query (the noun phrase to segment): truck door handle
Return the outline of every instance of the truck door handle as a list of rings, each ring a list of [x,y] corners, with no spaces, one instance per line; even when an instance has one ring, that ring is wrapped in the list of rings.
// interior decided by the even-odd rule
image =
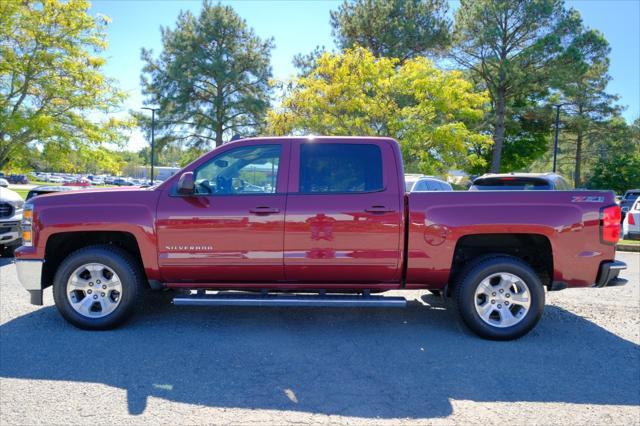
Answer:
[[[259,207],[252,208],[248,211],[251,213],[256,214],[271,214],[278,213],[281,211],[277,208],[274,208],[266,206],[257,206]]]
[[[366,212],[373,213],[380,213],[393,212],[394,210],[385,206],[377,205],[375,205],[365,209]]]

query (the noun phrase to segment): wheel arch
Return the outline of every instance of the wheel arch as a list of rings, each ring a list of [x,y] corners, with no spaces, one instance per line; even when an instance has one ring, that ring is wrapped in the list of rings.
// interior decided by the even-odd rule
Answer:
[[[42,287],[45,288],[52,285],[57,269],[65,258],[70,254],[84,247],[102,245],[112,245],[120,248],[127,252],[137,262],[146,282],[146,277],[144,273],[143,261],[138,242],[132,233],[124,231],[74,231],[70,232],[61,232],[50,235],[46,242],[45,251],[45,260],[42,275]]]
[[[447,293],[450,295],[466,265],[483,258],[504,255],[512,256],[521,260],[533,268],[544,286],[549,289],[552,285],[554,268],[553,259],[553,251],[551,242],[546,235],[531,233],[494,233],[490,234],[472,234],[461,237],[456,244],[452,261]]]

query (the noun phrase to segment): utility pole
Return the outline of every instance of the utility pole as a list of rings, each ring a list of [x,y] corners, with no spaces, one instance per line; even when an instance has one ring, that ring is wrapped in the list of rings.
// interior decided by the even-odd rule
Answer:
[[[568,104],[555,104],[553,105],[556,109],[555,130],[554,144],[553,159],[553,172],[556,173],[557,164],[558,144],[559,127],[560,115],[560,107]]]
[[[150,176],[151,186],[154,182],[154,159],[155,137],[155,114],[160,108],[142,107],[142,109],[148,110],[152,110],[152,114],[151,137],[151,154],[150,158],[151,162],[151,171]],[[554,168],[555,171],[555,165]]]

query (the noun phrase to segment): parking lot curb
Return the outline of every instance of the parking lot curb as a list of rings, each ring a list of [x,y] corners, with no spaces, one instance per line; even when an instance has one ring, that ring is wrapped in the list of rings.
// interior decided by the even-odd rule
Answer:
[[[640,252],[640,245],[622,244],[617,244],[616,248],[617,248],[618,251],[635,252]]]

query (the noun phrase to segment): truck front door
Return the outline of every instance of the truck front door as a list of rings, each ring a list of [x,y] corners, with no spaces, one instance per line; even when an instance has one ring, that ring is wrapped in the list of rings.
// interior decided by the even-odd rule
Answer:
[[[157,223],[159,263],[163,277],[167,282],[275,282],[284,280],[283,251],[284,220],[289,142],[281,141],[272,144],[267,141],[258,144],[236,143],[222,149],[208,161],[204,162],[194,170],[195,190],[193,195],[182,196],[171,190],[161,196],[157,212]]]
[[[402,217],[403,211],[403,195],[399,191],[397,179],[398,175],[394,152],[385,140],[366,139],[362,141],[349,139],[342,142],[318,140],[292,144],[289,190],[285,223],[284,258],[286,279],[293,282],[330,284],[353,283],[396,283],[400,278]]]

